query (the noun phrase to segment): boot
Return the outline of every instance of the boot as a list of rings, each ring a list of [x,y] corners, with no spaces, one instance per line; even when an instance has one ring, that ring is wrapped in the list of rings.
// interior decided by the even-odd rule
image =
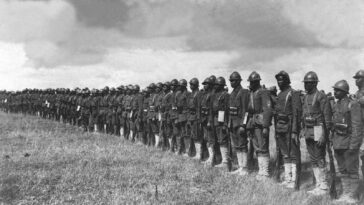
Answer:
[[[358,198],[354,195],[356,195],[356,191],[358,187],[359,180],[358,179],[354,179],[347,177],[342,177],[341,181],[342,181],[343,192],[339,199],[335,201],[340,202],[342,202],[346,204],[357,204],[358,202]]]
[[[222,159],[221,163],[215,166],[215,167],[219,168],[223,168],[227,167],[229,161],[228,158],[228,148],[226,147],[220,146],[220,150]]]
[[[236,174],[242,176],[248,175],[249,174],[248,171],[247,167],[248,163],[248,157],[246,152],[237,152],[237,156],[239,168],[233,172],[232,173],[232,174]]]
[[[134,135],[133,137],[133,132],[134,131],[130,130],[129,138],[132,142]]]
[[[124,128],[122,126],[120,129],[120,136],[123,137],[124,137]]]
[[[98,128],[97,124],[94,124],[94,133],[97,133],[98,132]]]
[[[105,123],[103,126],[103,129],[104,127],[103,132],[105,134],[107,134],[107,125]]]
[[[265,156],[258,156],[259,171],[257,176],[257,180],[264,180],[268,178],[269,176],[269,157]]]
[[[160,142],[160,138],[159,135],[156,134],[155,137],[155,147],[158,147]]]
[[[195,147],[196,153],[195,157],[192,158],[196,160],[201,160],[202,156],[202,151],[201,153],[202,149],[201,150],[202,146],[200,143],[194,143]]]
[[[209,166],[213,167],[214,166],[213,162],[214,162],[215,155],[213,147],[208,147],[209,156],[208,158],[204,163],[205,166]]]
[[[316,196],[323,195],[327,193],[327,183],[325,177],[326,173],[325,172],[325,176],[322,172],[323,169],[322,169],[315,167],[313,170],[314,176],[316,180],[316,184],[314,189],[310,191],[308,191],[309,194],[316,195]],[[326,185],[326,189],[322,189],[325,188],[325,184]]]
[[[292,177],[292,165],[294,164],[289,163],[285,163],[284,166],[284,179],[282,183],[280,184],[286,186],[291,183]]]
[[[174,152],[173,145],[174,147],[173,143],[172,138],[170,138],[168,139],[169,145],[169,151],[173,153]]]
[[[185,152],[183,155],[185,157],[189,157],[190,155],[190,151],[191,145],[190,147],[191,143],[191,138],[189,136],[185,136],[184,138]]]
[[[289,188],[291,189],[295,188],[295,185],[297,173],[297,168],[296,164],[292,163],[294,164],[291,164],[291,178],[290,182],[286,185],[288,189]]]
[[[362,149],[361,154],[361,160],[362,164],[361,168],[362,174],[362,179],[364,179],[364,152]],[[364,144],[364,142],[362,146],[363,148]]]

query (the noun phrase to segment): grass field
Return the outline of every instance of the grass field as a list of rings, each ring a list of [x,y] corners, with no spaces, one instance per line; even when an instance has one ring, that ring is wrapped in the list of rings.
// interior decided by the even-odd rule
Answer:
[[[275,204],[280,205],[291,204],[322,205],[331,204],[329,197],[313,197],[306,193],[313,181],[307,176],[300,192],[295,192],[281,187],[272,180],[257,182],[253,176],[243,177],[233,176],[215,168],[204,168],[201,163],[152,148],[137,145],[114,136],[84,133],[77,128],[67,125],[51,121],[47,121],[36,117],[0,113],[0,166],[0,202],[4,204]]]

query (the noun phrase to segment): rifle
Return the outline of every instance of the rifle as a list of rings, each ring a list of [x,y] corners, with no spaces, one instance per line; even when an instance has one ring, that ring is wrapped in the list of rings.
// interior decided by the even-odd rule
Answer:
[[[322,112],[321,111],[321,116],[323,124],[325,141],[326,141],[326,145],[329,158],[330,168],[330,179],[329,183],[330,197],[332,199],[337,199],[337,193],[335,181],[336,177],[336,172],[334,163],[333,154],[330,145],[329,133],[328,135],[329,130],[327,129],[327,125],[325,119],[325,118]]]
[[[301,174],[302,169],[301,160],[300,140],[300,131],[299,129],[297,130],[298,138],[296,146],[296,174],[295,185],[294,187],[297,192],[300,188]],[[299,122],[299,120],[298,120],[300,117],[298,110],[296,108],[296,114],[297,122]]]
[[[274,126],[275,130],[274,135],[276,136],[274,136],[276,143],[276,157],[275,166],[274,177],[277,182],[281,181],[280,180],[280,167],[282,162],[281,161],[281,151],[278,145],[278,142],[276,128],[276,117],[274,117]]]
[[[228,128],[228,134],[229,132],[228,137],[228,171],[231,172],[232,170],[232,166],[233,154],[231,141],[231,137],[230,133],[234,132],[233,131],[231,120],[232,119],[229,119]]]

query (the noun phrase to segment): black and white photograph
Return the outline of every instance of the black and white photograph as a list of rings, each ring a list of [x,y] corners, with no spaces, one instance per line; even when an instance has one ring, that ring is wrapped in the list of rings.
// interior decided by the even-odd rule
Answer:
[[[0,205],[77,204],[93,205],[146,204],[307,205],[364,205],[364,0],[0,0]]]

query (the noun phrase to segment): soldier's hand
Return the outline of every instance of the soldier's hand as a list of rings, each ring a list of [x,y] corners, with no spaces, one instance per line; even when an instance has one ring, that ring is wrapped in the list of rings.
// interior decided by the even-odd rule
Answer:
[[[209,121],[207,124],[208,129],[209,128],[211,127],[211,123]]]
[[[292,136],[291,136],[294,143],[297,145],[299,144],[299,139],[300,141],[299,135],[295,134],[297,133],[292,133]]]
[[[323,134],[318,141],[318,145],[320,146],[324,146],[325,144],[325,138]]]
[[[243,127],[239,127],[237,131],[238,135],[241,135],[245,133],[245,128]]]
[[[269,133],[269,128],[263,128],[262,136],[263,135],[265,137],[267,137]]]

